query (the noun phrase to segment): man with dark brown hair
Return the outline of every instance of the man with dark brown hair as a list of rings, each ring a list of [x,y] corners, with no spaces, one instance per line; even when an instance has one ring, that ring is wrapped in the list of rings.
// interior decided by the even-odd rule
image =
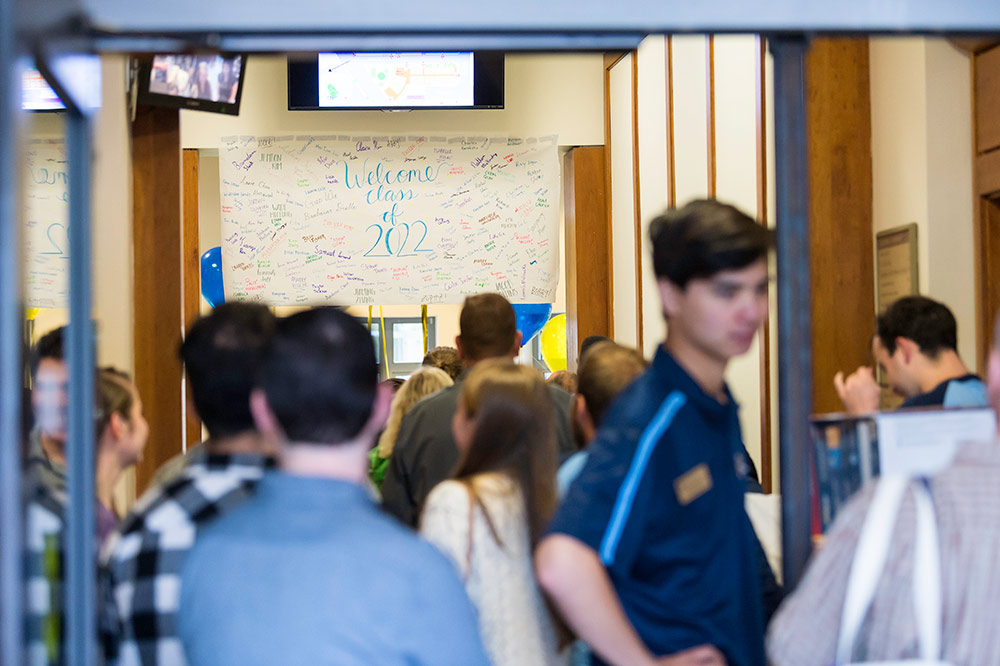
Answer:
[[[452,420],[456,411],[461,382],[461,375],[455,384],[421,401],[404,418],[382,487],[383,507],[406,524],[416,527],[422,505],[433,487],[451,474],[458,460],[458,453],[451,430]],[[460,334],[455,338],[459,356],[467,370],[480,361],[492,358],[517,357],[522,335],[517,330],[513,308],[505,298],[499,294],[487,293],[466,297],[460,317]],[[550,386],[549,391],[556,412],[557,436],[561,457],[571,454],[575,449],[569,427],[570,395],[558,387]]]

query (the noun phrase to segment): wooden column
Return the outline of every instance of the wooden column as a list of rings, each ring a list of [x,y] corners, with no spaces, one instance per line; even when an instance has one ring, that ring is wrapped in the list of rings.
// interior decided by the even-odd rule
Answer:
[[[838,369],[848,372],[869,361],[869,345],[875,319],[872,208],[871,122],[869,79],[869,48],[867,39],[822,39],[813,40],[806,59],[807,114],[809,158],[812,277],[814,411],[819,412],[842,411],[842,405],[831,382]]]
[[[183,293],[184,331],[185,335],[200,314],[200,280],[199,223],[199,151],[195,149],[183,149],[183,158]],[[190,383],[184,382],[186,404],[185,414],[184,437],[188,449],[201,441],[201,421],[193,407],[193,398]]]
[[[142,459],[137,468],[137,495],[141,495],[156,469],[169,458],[180,452],[183,435],[182,411],[181,366],[177,354],[183,321],[182,294],[181,154],[178,110],[139,106],[133,125],[133,258],[135,382],[142,398],[144,413],[150,427],[150,437]]]
[[[608,205],[605,172],[606,165],[605,148],[601,146],[574,147],[564,157],[564,201],[566,242],[567,328],[568,369],[576,372],[580,342],[589,335],[611,336],[611,315],[609,298],[611,265],[610,260]]]
[[[996,112],[1000,99],[1000,47],[991,42],[980,43],[972,58],[973,78],[974,172],[976,241],[977,251],[977,323],[979,344],[977,362],[980,369],[985,370],[986,356],[993,339],[994,318],[1000,308],[1000,115]]]

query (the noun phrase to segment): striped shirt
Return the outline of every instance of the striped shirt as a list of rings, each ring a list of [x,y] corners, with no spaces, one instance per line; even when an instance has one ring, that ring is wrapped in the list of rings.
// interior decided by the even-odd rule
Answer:
[[[976,666],[1000,663],[1000,501],[1000,446],[995,443],[962,446],[951,467],[932,480],[931,486],[941,545],[943,619],[942,638],[943,657],[946,662]],[[862,526],[874,493],[874,485],[864,489],[839,513],[822,547],[814,556],[796,592],[784,603],[771,625],[767,642],[769,662],[776,666],[824,666],[833,663],[849,571]],[[858,636],[853,659],[877,661],[918,657],[912,586],[915,513],[913,494],[907,493],[901,505],[885,569],[870,610]]]

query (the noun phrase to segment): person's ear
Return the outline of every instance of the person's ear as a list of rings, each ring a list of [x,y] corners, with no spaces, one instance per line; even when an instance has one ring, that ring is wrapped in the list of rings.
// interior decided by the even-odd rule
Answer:
[[[519,355],[520,350],[523,337],[521,331],[517,330],[512,348],[509,353],[509,355],[515,358]]]
[[[255,426],[259,433],[266,438],[283,441],[285,438],[282,428],[270,406],[265,393],[262,389],[257,388],[252,391],[250,395],[250,411],[254,421]]]
[[[903,361],[907,364],[911,363],[916,353],[919,352],[919,348],[913,340],[900,336],[895,339],[896,348],[901,352]]]
[[[461,338],[461,335],[456,335],[455,340],[455,344],[458,355],[459,360],[465,362],[466,360]]]
[[[127,426],[125,419],[117,412],[112,412],[109,419],[108,426],[115,440],[121,440]]]
[[[676,285],[669,280],[664,278],[657,279],[657,285],[664,314],[669,318],[675,315],[678,310],[682,294],[682,290]]]

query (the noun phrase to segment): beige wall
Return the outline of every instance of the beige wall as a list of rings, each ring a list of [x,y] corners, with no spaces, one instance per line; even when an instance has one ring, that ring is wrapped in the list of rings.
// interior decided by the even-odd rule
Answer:
[[[969,58],[942,38],[874,38],[870,40],[872,127],[873,219],[874,233],[913,222],[918,226],[920,292],[947,304],[953,311],[959,324],[959,351],[970,368],[977,362],[977,335],[975,320],[974,227],[972,169],[971,81]]]
[[[756,127],[756,56],[758,45],[755,36],[717,36],[714,41],[715,82],[716,196],[756,217],[757,212]],[[650,359],[666,333],[652,266],[648,235],[649,221],[664,210],[668,204],[667,167],[666,40],[660,36],[648,36],[638,48],[638,145],[641,236],[642,313],[643,353]],[[635,271],[633,203],[631,61],[631,55],[611,69],[611,101],[612,205],[615,339],[622,344],[637,344]],[[703,34],[672,38],[673,120],[676,201],[678,205],[709,194],[708,168],[707,49]],[[749,353],[730,362],[726,379],[740,406],[740,415],[744,441],[757,467],[761,467],[760,343],[755,342]],[[772,420],[774,437],[771,444],[776,459],[776,420]]]
[[[181,111],[182,147],[201,149],[199,180],[200,248],[202,252],[221,243],[217,148],[221,137],[236,134],[318,133],[339,132],[441,131],[459,133],[470,131],[529,136],[558,135],[562,146],[603,144],[603,57],[599,54],[578,55],[511,55],[506,58],[505,106],[504,110],[383,112],[375,111],[287,111],[285,57],[254,56],[249,59],[240,115],[236,118],[188,111]],[[438,344],[453,345],[458,331],[459,305],[430,305],[428,314],[436,318]],[[383,307],[385,317],[421,315],[419,305]],[[565,283],[561,275],[552,312],[565,312]],[[367,307],[353,307],[350,312],[367,317]],[[565,256],[562,247],[564,234],[560,233],[560,257]]]
[[[102,76],[103,105],[93,121],[93,182],[92,199],[93,299],[94,315],[100,325],[97,351],[98,364],[113,365],[129,372],[133,371],[132,340],[132,310],[131,156],[125,90],[125,60],[122,56],[108,55],[103,57]],[[30,119],[30,135],[40,137],[64,137],[64,126],[61,114],[35,114]],[[36,318],[36,333],[40,334],[68,322],[68,310],[61,308],[43,310]]]

